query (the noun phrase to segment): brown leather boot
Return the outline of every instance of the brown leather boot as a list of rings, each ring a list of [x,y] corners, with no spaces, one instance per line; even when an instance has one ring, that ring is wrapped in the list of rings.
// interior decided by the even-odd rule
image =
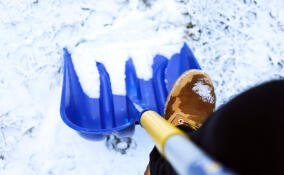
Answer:
[[[188,125],[195,130],[200,127],[207,118],[213,111],[215,107],[215,97],[213,84],[211,80],[207,74],[200,70],[191,69],[185,72],[178,78],[172,87],[167,99],[165,107],[164,116],[168,121],[175,125],[182,125],[180,124]]]
[[[164,116],[167,120],[176,126],[179,125],[187,125],[195,130],[201,126],[208,117],[213,111],[215,107],[215,97],[213,84],[211,80],[207,74],[199,70],[192,69],[185,72],[178,78],[172,87],[167,99],[165,107]],[[150,175],[150,166],[148,165],[143,175]]]

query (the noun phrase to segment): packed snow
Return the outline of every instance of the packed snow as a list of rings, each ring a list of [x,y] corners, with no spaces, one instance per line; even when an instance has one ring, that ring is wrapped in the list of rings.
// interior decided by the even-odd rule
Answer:
[[[131,56],[136,67],[138,76],[145,79],[151,78],[152,73],[150,68],[155,54],[162,54],[169,57],[180,49],[183,42],[187,42],[193,51],[203,69],[211,78],[214,84],[217,102],[217,107],[225,103],[234,96],[248,88],[268,80],[284,78],[284,0],[239,0],[235,1],[227,0],[202,1],[198,0],[110,0],[99,1],[79,0],[30,0],[26,1],[2,0],[0,4],[0,153],[0,175],[17,175],[21,174],[38,175],[65,175],[80,174],[84,175],[99,174],[143,174],[147,164],[149,153],[154,144],[141,126],[136,126],[134,137],[121,139],[114,136],[108,136],[104,141],[92,142],[84,139],[63,123],[59,113],[59,107],[63,73],[63,48],[66,47],[71,53],[75,67],[85,91],[92,97],[98,97],[98,73],[96,69],[95,61],[103,62],[108,70],[115,94],[124,94],[124,63]]]

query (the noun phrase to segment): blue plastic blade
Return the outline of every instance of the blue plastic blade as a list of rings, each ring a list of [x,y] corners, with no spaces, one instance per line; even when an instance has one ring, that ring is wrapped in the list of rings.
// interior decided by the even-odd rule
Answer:
[[[125,72],[126,76],[125,80],[126,88],[126,95],[114,95],[112,92],[111,82],[107,71],[103,64],[97,62],[97,66],[100,76],[100,98],[91,98],[84,93],[73,65],[71,57],[66,48],[64,51],[64,73],[62,93],[60,112],[63,120],[66,124],[78,132],[83,137],[91,139],[101,139],[106,134],[114,133],[120,136],[130,136],[134,131],[134,125],[135,121],[139,121],[141,113],[145,110],[153,110],[163,115],[166,99],[171,87],[178,77],[185,71],[189,69],[201,69],[197,61],[188,46],[185,43],[180,52],[173,55],[170,60],[161,55],[156,55],[152,66],[153,76],[150,80],[144,80],[137,77],[136,71],[132,59],[128,60],[125,65]]]

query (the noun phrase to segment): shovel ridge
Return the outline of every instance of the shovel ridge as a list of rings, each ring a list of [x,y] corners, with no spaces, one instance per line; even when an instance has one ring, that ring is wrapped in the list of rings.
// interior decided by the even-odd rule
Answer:
[[[112,94],[112,90],[109,75],[106,70],[103,64],[98,62],[96,63],[100,76],[100,95],[99,102],[100,112],[99,116],[103,116],[105,117],[101,117],[101,128],[113,128],[115,127],[114,108],[114,104]]]
[[[188,46],[185,43],[180,52],[173,55],[169,60],[165,57],[161,55],[156,55],[154,58],[152,67],[153,77],[149,80],[144,80],[137,77],[136,70],[132,60],[130,57],[125,63],[125,75],[126,95],[114,95],[109,75],[104,65],[99,62],[95,62],[99,73],[100,85],[100,98],[91,98],[85,93],[84,93],[73,65],[71,55],[65,47],[64,49],[64,73],[60,111],[63,121],[69,126],[75,130],[82,136],[90,139],[115,132],[118,135],[122,135],[133,134],[134,130],[134,122],[140,120],[140,114],[135,107],[137,104],[145,109],[151,109],[163,116],[164,106],[168,93],[172,85],[179,76],[185,71],[189,69],[201,69],[197,61]]]

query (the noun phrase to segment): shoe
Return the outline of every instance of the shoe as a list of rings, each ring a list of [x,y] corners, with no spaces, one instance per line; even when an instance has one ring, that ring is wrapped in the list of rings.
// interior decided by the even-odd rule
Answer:
[[[215,106],[215,97],[213,84],[211,80],[207,74],[200,70],[191,69],[185,72],[178,78],[172,87],[167,99],[165,107],[164,116],[169,122],[176,126],[179,125],[187,125],[191,127],[191,128],[195,130],[201,126],[208,117],[214,110]]]
[[[179,125],[186,125],[190,127],[194,130],[198,129],[205,121],[208,117],[214,110],[215,106],[215,96],[213,84],[211,80],[207,74],[199,70],[192,69],[185,72],[178,78],[172,87],[168,96],[166,102],[164,113],[164,117],[171,123],[176,126]],[[150,175],[150,168],[149,163],[143,175]]]

